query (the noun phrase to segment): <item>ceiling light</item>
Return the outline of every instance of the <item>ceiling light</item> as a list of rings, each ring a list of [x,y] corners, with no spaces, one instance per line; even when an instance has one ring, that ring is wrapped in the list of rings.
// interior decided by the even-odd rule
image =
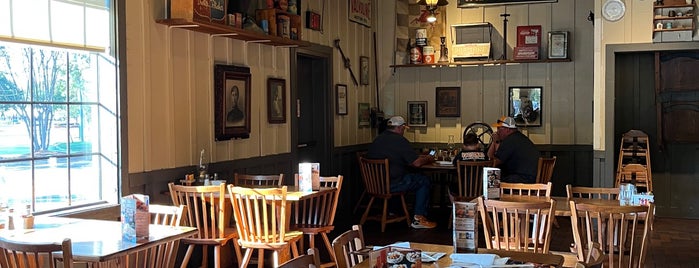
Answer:
[[[430,14],[426,19],[427,22],[432,23],[436,22],[437,19],[433,11],[430,11]]]

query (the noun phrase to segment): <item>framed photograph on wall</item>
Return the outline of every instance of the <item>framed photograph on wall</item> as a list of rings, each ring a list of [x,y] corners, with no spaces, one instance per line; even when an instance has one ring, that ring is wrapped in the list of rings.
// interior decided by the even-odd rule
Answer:
[[[368,103],[358,103],[358,123],[359,127],[366,127],[370,126],[371,122],[370,113],[370,104]]]
[[[427,127],[427,101],[408,101],[408,125],[412,127]]]
[[[526,127],[541,126],[542,122],[542,103],[543,87],[537,86],[528,86],[526,87],[523,86],[519,87],[509,87],[508,116],[512,117],[516,120],[516,125]]]
[[[284,79],[268,78],[268,82],[267,99],[268,122],[271,124],[279,124],[286,123],[286,84]]]
[[[553,31],[549,32],[548,41],[548,59],[568,59],[568,31]]]
[[[460,87],[436,87],[436,98],[435,117],[460,117]]]
[[[251,76],[249,67],[216,64],[214,72],[214,93],[215,103],[214,107],[215,123],[215,140],[220,141],[241,138],[249,138],[250,132],[250,116],[251,94]]]
[[[371,14],[372,6],[372,0],[348,0],[348,6],[349,4],[348,12],[348,16],[350,21],[354,22],[367,27],[371,27],[372,23],[371,18],[372,18]]]
[[[347,85],[341,84],[337,84],[336,87],[336,113],[339,115],[346,115],[348,114],[347,107],[348,106],[347,99]]]
[[[369,85],[369,57],[364,56],[360,56],[360,84],[363,85]]]

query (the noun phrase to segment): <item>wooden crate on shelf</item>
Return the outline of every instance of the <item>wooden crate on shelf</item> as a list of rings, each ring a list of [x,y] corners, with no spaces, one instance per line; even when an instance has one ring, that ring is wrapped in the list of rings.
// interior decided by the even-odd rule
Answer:
[[[206,1],[194,0],[170,0],[168,19],[186,19],[194,21],[221,24],[226,25],[226,17],[228,0],[210,0]],[[205,3],[208,3],[208,7]]]

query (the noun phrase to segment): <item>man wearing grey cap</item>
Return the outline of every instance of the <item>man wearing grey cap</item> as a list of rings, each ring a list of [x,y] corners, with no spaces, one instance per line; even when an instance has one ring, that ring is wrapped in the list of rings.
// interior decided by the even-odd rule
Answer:
[[[377,136],[369,147],[366,157],[370,159],[382,159],[387,158],[389,162],[390,184],[390,188],[391,192],[414,191],[416,196],[415,199],[413,223],[410,225],[414,228],[432,228],[436,227],[436,223],[430,221],[425,217],[429,201],[430,185],[429,177],[419,173],[408,173],[408,167],[418,167],[433,162],[434,158],[429,155],[418,155],[416,151],[412,148],[409,141],[403,135],[406,129],[410,128],[406,124],[404,118],[400,116],[393,116],[387,122],[387,130]]]
[[[493,143],[489,148],[488,153],[488,157],[495,160],[494,165],[502,170],[502,174],[501,181],[511,183],[535,183],[537,170],[538,160],[540,153],[531,140],[517,129],[515,119],[511,117],[506,117],[502,116],[493,126],[498,131],[492,135]]]

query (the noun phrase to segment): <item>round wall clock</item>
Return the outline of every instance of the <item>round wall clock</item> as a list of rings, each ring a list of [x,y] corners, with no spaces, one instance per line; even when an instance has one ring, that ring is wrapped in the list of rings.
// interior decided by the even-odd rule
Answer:
[[[604,4],[602,8],[602,14],[604,18],[608,21],[617,21],[621,19],[624,15],[625,11],[625,4],[620,0],[607,0]]]

